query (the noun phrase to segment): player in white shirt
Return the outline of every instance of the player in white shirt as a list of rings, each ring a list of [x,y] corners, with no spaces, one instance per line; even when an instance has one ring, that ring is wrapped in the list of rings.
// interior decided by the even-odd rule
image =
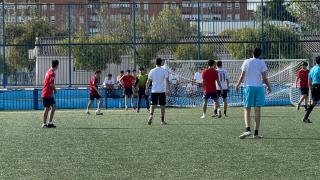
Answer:
[[[150,114],[148,122],[149,125],[153,124],[152,123],[155,106],[160,105],[161,111],[161,123],[162,125],[166,125],[165,116],[166,94],[166,87],[169,83],[169,74],[167,70],[161,67],[162,63],[162,59],[157,57],[156,62],[156,67],[149,72],[148,79],[146,85],[146,90],[145,94],[148,95],[148,92],[151,81],[152,83],[152,87],[151,92],[152,90],[151,99]]]
[[[201,72],[201,68],[196,67],[194,77],[195,82],[198,84],[202,84],[203,81]],[[202,85],[198,86],[199,87]]]
[[[223,101],[224,115],[227,116],[227,105],[228,107],[227,100],[229,90],[229,86],[230,82],[229,81],[228,74],[227,70],[222,67],[223,66],[222,61],[218,61],[217,64],[217,68],[218,74],[222,89],[218,85],[217,83],[216,83],[218,98],[222,97]],[[215,104],[214,111],[215,115],[217,115],[218,105],[219,101],[218,100]],[[223,91],[223,94],[220,92]]]
[[[264,61],[258,58],[261,56],[262,50],[259,48],[255,48],[253,52],[253,58],[245,60],[241,68],[241,74],[237,84],[235,90],[238,91],[241,83],[244,81],[244,104],[245,110],[244,108],[245,117],[246,131],[238,137],[241,139],[243,139],[251,135],[250,126],[250,118],[251,108],[254,107],[255,109],[255,122],[254,126],[255,130],[253,138],[263,138],[258,133],[260,125],[261,115],[261,107],[263,107],[265,102],[265,93],[263,85],[263,81],[267,85],[267,89],[270,94],[272,90],[270,84],[267,77],[267,67]]]
[[[114,97],[114,91],[115,81],[113,77],[112,78],[112,74],[108,74],[108,75],[105,79],[103,84],[105,88],[107,91],[108,96],[110,97]]]
[[[179,83],[180,79],[178,73],[177,75],[176,70],[177,69],[173,68],[171,73],[169,75],[169,84],[171,96],[176,97],[178,94]]]

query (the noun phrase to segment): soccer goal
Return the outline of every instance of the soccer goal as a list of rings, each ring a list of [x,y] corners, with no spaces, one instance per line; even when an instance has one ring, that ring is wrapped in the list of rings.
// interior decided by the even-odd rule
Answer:
[[[197,69],[203,69],[207,67],[207,61],[189,60],[166,60],[164,66],[169,72],[170,74],[178,77],[178,84],[174,85],[170,84],[167,102],[169,106],[187,107],[200,106],[202,103],[203,89],[201,84],[196,82],[194,78]],[[299,90],[295,86],[295,80],[297,71],[301,68],[302,63],[308,59],[267,59],[269,60],[264,60],[268,68],[268,74],[269,80],[272,85],[272,93],[266,95],[266,105],[275,106],[293,105],[298,102],[300,94]],[[240,70],[243,60],[222,60],[223,66],[228,72],[228,77],[230,81],[230,85],[228,97],[229,106],[242,106],[243,102],[243,92],[241,89],[237,94],[234,90],[234,86],[240,75],[241,70]],[[210,103],[212,105],[212,100]]]

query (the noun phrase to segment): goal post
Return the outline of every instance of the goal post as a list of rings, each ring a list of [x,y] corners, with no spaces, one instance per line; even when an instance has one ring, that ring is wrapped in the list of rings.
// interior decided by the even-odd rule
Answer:
[[[196,82],[194,78],[197,69],[202,69],[207,68],[207,60],[166,60],[164,66],[169,72],[169,76],[173,74],[178,77],[178,85],[170,84],[168,91],[168,96],[167,100],[169,106],[187,107],[202,106],[203,89],[201,84]],[[294,105],[299,101],[300,93],[299,89],[295,87],[296,74],[304,62],[309,60],[305,59],[266,59],[265,62],[268,68],[268,77],[271,84],[273,92],[269,94],[266,94],[266,105],[275,106]],[[229,106],[242,106],[243,102],[243,92],[241,89],[237,94],[234,90],[235,83],[237,82],[241,72],[241,66],[244,60],[221,60],[224,68],[228,71],[228,76],[230,83],[228,98],[228,102]],[[211,100],[209,104],[214,104]]]

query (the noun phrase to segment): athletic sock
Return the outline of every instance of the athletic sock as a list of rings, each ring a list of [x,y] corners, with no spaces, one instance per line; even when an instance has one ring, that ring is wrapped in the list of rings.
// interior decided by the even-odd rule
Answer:
[[[308,107],[307,104],[306,106],[305,104],[304,106],[307,111]]]
[[[217,110],[214,110],[214,114],[217,114]]]
[[[255,136],[259,135],[258,134],[258,130],[255,130],[254,133]]]
[[[224,110],[224,115],[227,115],[227,110]]]
[[[308,109],[306,115],[305,113],[304,119],[308,119],[310,114],[311,114],[312,111],[314,107],[313,105],[310,105]]]
[[[161,119],[162,122],[164,122],[164,116],[162,116]]]
[[[248,128],[247,126],[246,131],[249,132],[251,131],[249,126]]]

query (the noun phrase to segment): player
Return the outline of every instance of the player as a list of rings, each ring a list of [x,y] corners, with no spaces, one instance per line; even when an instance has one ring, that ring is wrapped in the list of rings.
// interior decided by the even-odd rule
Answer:
[[[309,119],[309,117],[313,109],[317,104],[320,99],[320,57],[319,55],[316,59],[316,63],[317,65],[312,68],[309,74],[309,88],[311,89],[312,101],[304,117],[303,122],[308,123],[312,123]]]
[[[219,77],[220,82],[222,87],[222,89],[221,90],[217,83],[216,87],[217,85],[217,89],[218,99],[221,97],[222,97],[223,101],[224,115],[227,116],[227,108],[228,104],[227,103],[227,99],[229,87],[230,82],[229,84],[228,74],[227,70],[222,67],[223,66],[222,61],[218,61],[217,64],[217,69]],[[215,103],[215,107],[214,112],[216,116],[217,113],[218,105],[219,101],[218,101]],[[220,92],[223,91],[223,94]]]
[[[87,112],[88,116],[90,114],[89,109],[90,109],[92,104],[95,99],[97,99],[98,103],[98,107],[95,113],[97,114],[95,115],[103,115],[102,111],[101,113],[102,103],[102,97],[99,92],[98,87],[98,86],[102,72],[99,70],[98,69],[95,73],[95,75],[90,78],[90,98],[87,107]]]
[[[297,106],[297,110],[300,110],[301,103],[304,101],[304,107],[306,112],[307,108],[309,92],[308,77],[309,74],[308,65],[308,63],[307,62],[304,62],[302,66],[301,70],[298,71],[295,84],[296,84],[296,89],[298,86],[298,80],[300,85],[301,96],[300,100]]]
[[[172,96],[175,97],[177,97],[178,93],[178,91],[180,80],[179,76],[176,72],[176,70],[174,67],[172,70],[172,73],[169,74],[170,91]]]
[[[127,112],[128,108],[128,104],[127,106],[128,98],[130,98],[131,103],[131,107],[135,109],[133,103],[132,94],[133,96],[133,87],[135,79],[134,78],[131,74],[131,71],[129,70],[128,69],[126,75],[123,75],[120,79],[120,81],[123,81],[123,85],[125,90],[125,108]]]
[[[161,124],[166,126],[167,122],[165,120],[165,115],[166,95],[166,87],[169,83],[169,75],[167,70],[161,67],[162,63],[162,59],[157,57],[156,62],[156,68],[152,69],[149,73],[148,78],[146,85],[146,87],[145,94],[148,95],[148,90],[151,82],[152,80],[152,88],[150,114],[148,122],[149,125],[153,124],[152,123],[154,110],[157,105],[159,104],[161,109]]]
[[[215,103],[217,103],[219,107],[218,100],[216,84],[217,83],[221,90],[221,85],[219,80],[218,73],[215,69],[215,61],[213,60],[209,60],[208,63],[208,68],[203,71],[202,75],[204,92],[203,114],[201,117],[203,120],[206,116],[206,114],[208,102],[209,98],[213,99]],[[218,109],[218,117],[221,118],[221,111],[222,110]],[[223,94],[223,90],[221,93]]]
[[[42,92],[43,106],[44,106],[43,121],[42,128],[56,128],[56,127],[53,123],[53,119],[56,108],[55,101],[53,95],[53,93],[56,93],[56,88],[54,83],[55,77],[56,76],[55,72],[58,68],[59,62],[58,60],[54,60],[53,59],[51,68],[48,70],[45,76]],[[50,114],[49,121],[47,124],[47,118],[50,111]]]
[[[196,67],[194,77],[195,82],[197,83],[197,87],[201,87],[202,85],[203,80],[202,79],[201,68],[200,67]]]
[[[140,67],[139,70],[140,72],[136,78],[135,85],[138,89],[138,104],[137,113],[139,113],[141,105],[141,101],[142,97],[144,97],[146,102],[147,109],[149,112],[149,100],[148,95],[145,94],[146,83],[148,79],[148,75],[146,73],[144,68],[142,67]]]
[[[253,58],[245,60],[241,67],[241,73],[235,89],[237,93],[241,84],[244,79],[244,104],[245,108],[244,110],[246,127],[246,131],[238,137],[241,139],[251,136],[250,125],[250,118],[251,108],[254,107],[255,109],[255,125],[254,138],[264,138],[258,132],[260,124],[261,114],[261,107],[263,107],[265,102],[265,94],[263,85],[262,80],[267,85],[267,89],[270,94],[272,92],[271,87],[267,77],[267,67],[264,61],[259,58],[262,52],[260,48],[256,47],[253,52]]]

